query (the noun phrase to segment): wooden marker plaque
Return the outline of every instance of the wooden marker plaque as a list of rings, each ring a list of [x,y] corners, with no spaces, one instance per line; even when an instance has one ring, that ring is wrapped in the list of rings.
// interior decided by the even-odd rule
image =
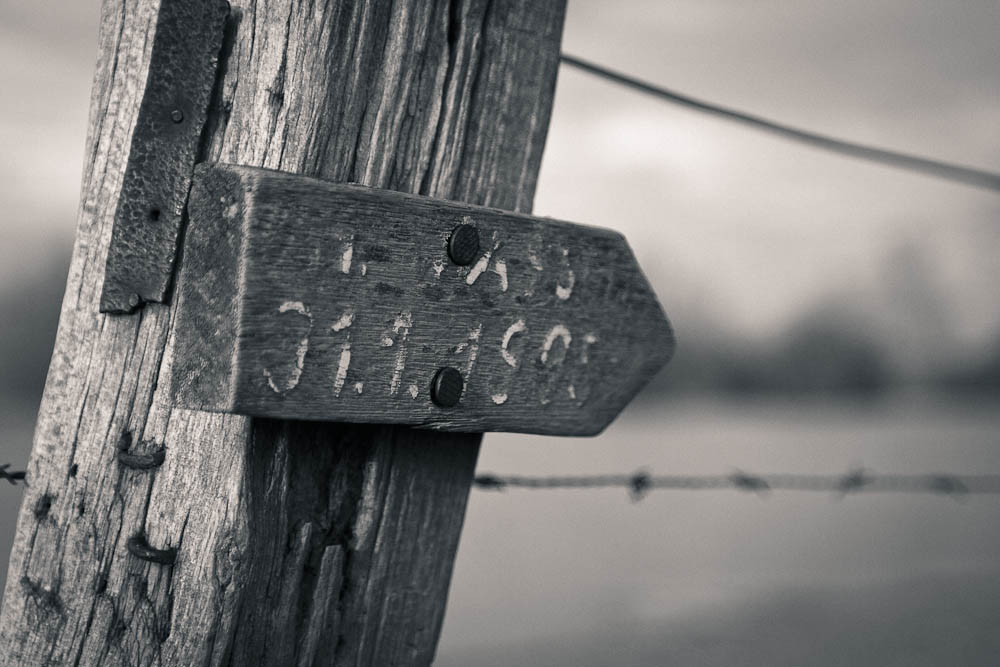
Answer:
[[[190,201],[171,368],[171,395],[181,407],[289,419],[403,424],[450,431],[505,431],[565,435],[592,435],[601,431],[673,354],[675,340],[669,323],[623,236],[612,231],[480,207],[253,168],[217,164],[198,166]]]

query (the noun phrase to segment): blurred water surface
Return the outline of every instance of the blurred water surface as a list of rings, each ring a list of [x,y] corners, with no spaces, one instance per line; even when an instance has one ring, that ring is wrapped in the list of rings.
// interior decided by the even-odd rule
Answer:
[[[995,629],[1000,621],[1000,496],[981,496],[955,500],[947,497],[867,494],[845,498],[789,492],[760,497],[734,491],[658,491],[633,504],[623,490],[567,491],[514,491],[472,493],[441,643],[439,664],[641,665],[660,664],[996,664],[1000,641]],[[862,463],[874,471],[979,473],[1000,470],[1000,412],[996,403],[950,403],[916,395],[873,403],[685,400],[663,405],[638,404],[597,439],[578,440],[488,434],[479,471],[554,474],[626,473],[644,465],[659,473],[727,473],[737,468],[750,472],[831,473]]]
[[[864,495],[845,497],[788,492],[760,496],[733,491],[655,491],[636,504],[617,490],[472,492],[439,650],[439,665],[625,665],[678,664],[867,665],[993,664],[1000,653],[1000,562],[1000,496]],[[537,475],[630,472],[642,466],[659,473],[719,474],[739,469],[749,472],[838,473],[860,463],[877,472],[970,474],[1000,471],[1000,405],[993,402],[949,402],[916,396],[869,402],[722,401],[702,398],[637,403],[597,439],[569,439],[503,434],[487,434],[478,470]],[[34,411],[9,401],[0,406],[4,460],[27,461]],[[22,488],[0,483],[0,586],[13,536]]]

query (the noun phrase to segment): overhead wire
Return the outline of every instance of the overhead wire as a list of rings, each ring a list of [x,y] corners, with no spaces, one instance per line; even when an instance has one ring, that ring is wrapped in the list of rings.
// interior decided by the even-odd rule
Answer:
[[[795,127],[756,115],[700,99],[665,88],[564,53],[560,58],[562,63],[580,70],[655,96],[666,101],[742,124],[793,141],[831,152],[896,168],[920,173],[937,178],[994,191],[1000,191],[1000,174],[982,169],[885,149],[841,139],[820,133]]]

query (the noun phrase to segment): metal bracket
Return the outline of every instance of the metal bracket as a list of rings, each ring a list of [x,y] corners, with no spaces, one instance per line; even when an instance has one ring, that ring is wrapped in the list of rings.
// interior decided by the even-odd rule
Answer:
[[[146,85],[132,139],[106,262],[100,309],[103,313],[130,313],[146,302],[165,302],[169,293],[188,192],[215,79],[229,6],[227,0],[161,0]]]

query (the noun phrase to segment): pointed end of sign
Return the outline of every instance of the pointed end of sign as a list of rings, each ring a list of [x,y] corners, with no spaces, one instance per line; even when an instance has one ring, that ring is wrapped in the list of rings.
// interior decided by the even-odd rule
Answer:
[[[589,435],[595,435],[603,431],[614,419],[649,383],[674,357],[677,345],[675,330],[648,279],[645,275],[626,240],[621,236],[620,241],[626,254],[622,265],[631,267],[627,279],[623,279],[622,284],[627,285],[629,307],[621,324],[623,329],[621,339],[623,353],[617,357],[615,367],[608,372],[621,380],[620,391],[615,391],[598,418],[592,423],[595,427]]]
[[[659,320],[655,335],[660,344],[659,349],[660,351],[658,371],[668,364],[673,358],[675,354],[677,346],[676,334],[671,322],[661,306],[659,309]]]
[[[649,329],[649,360],[647,368],[648,377],[643,382],[639,389],[641,390],[654,377],[665,368],[675,355],[677,346],[676,334],[673,326],[662,306],[657,300],[655,303],[656,309],[655,315],[651,318],[651,325]],[[655,294],[650,286],[649,288],[655,299]]]
[[[640,304],[633,318],[633,326],[640,327],[645,333],[641,347],[646,353],[649,363],[646,367],[651,376],[663,368],[673,357],[676,350],[676,337],[674,329],[654,289],[626,240],[622,237],[622,241],[628,248],[635,274],[633,278],[633,299]]]

